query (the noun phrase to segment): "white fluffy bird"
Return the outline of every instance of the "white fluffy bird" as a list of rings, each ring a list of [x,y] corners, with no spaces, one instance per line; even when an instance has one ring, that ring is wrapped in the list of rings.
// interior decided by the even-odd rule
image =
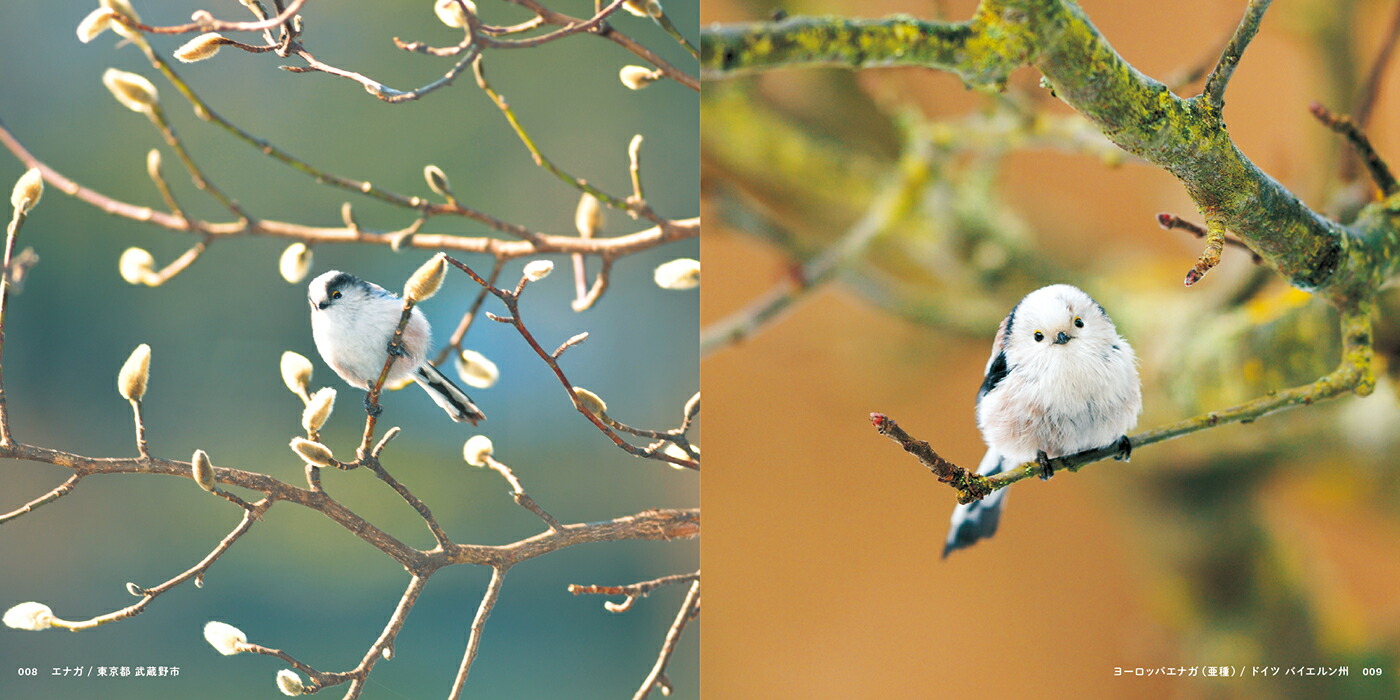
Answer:
[[[368,390],[378,379],[387,358],[388,345],[402,315],[402,302],[398,296],[379,286],[344,272],[333,270],[316,277],[310,284],[308,291],[314,340],[321,357],[343,379],[352,386]],[[393,364],[385,383],[392,384],[411,378],[455,421],[474,424],[486,418],[468,396],[426,359],[430,345],[431,329],[427,320],[415,305],[402,337],[402,356]]]
[[[1141,409],[1141,388],[1133,349],[1119,334],[1103,308],[1081,289],[1060,283],[1039,289],[1025,296],[1000,324],[976,403],[978,426],[988,447],[977,473],[989,476],[1030,461],[1041,462],[1044,480],[1052,475],[1048,459],[1115,444],[1120,448],[1119,459],[1128,459],[1132,450],[1126,434],[1136,423]],[[1005,487],[977,502],[956,506],[942,556],[995,534],[1006,493]]]

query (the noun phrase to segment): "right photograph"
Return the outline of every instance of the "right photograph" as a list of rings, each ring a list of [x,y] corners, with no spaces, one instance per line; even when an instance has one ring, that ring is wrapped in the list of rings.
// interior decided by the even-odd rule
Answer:
[[[1373,0],[1191,0],[1175,3],[1045,0],[817,0],[783,3],[705,0],[701,12],[702,255],[709,273],[701,297],[701,367],[707,402],[706,631],[701,641],[705,692],[712,697],[1400,698],[1400,245],[1400,185],[1388,162],[1400,163],[1400,2]]]

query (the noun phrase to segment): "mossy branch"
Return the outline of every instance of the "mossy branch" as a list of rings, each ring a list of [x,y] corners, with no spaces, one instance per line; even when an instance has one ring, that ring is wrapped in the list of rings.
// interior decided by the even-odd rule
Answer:
[[[1134,451],[1146,446],[1232,423],[1247,423],[1281,410],[1328,400],[1350,393],[1365,397],[1374,390],[1375,378],[1372,362],[1373,349],[1371,310],[1369,305],[1361,305],[1343,312],[1341,320],[1343,351],[1341,362],[1336,370],[1308,384],[1271,393],[1232,407],[1199,415],[1130,436],[1129,441]],[[884,414],[871,413],[871,422],[880,434],[892,439],[918,458],[942,482],[950,484],[957,492],[958,503],[970,503],[1019,481],[1045,473],[1040,462],[1032,461],[1016,466],[990,477],[982,476],[942,458],[925,442],[912,437]],[[1120,446],[1114,444],[1050,459],[1047,464],[1056,472],[1065,469],[1076,471],[1085,466],[1120,454]]]
[[[719,26],[701,31],[702,76],[713,79],[782,67],[833,65],[861,68],[881,66],[918,66],[958,73],[970,86],[1000,89],[1012,69],[1027,64],[1039,69],[1053,93],[1085,116],[1119,147],[1170,172],[1181,181],[1207,220],[1219,221],[1296,287],[1319,294],[1341,309],[1371,298],[1380,285],[1400,272],[1399,202],[1373,202],[1351,226],[1344,226],[1313,211],[1273,178],[1259,170],[1233,143],[1221,115],[1224,88],[1269,3],[1253,1],[1202,94],[1188,99],[1173,94],[1164,84],[1139,72],[1110,46],[1077,4],[1063,0],[982,0],[972,20],[956,23],[923,21],[901,16],[878,20],[791,18],[776,22]]]

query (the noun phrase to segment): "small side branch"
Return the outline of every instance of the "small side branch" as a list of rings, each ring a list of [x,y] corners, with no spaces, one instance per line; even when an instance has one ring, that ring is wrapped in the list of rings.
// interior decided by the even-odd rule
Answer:
[[[958,491],[958,503],[969,503],[983,498],[993,490],[986,483],[986,478],[950,462],[935,452],[927,442],[915,439],[905,431],[892,419],[880,413],[870,413],[870,421],[879,433],[899,443],[904,450],[913,455],[937,477],[940,482],[950,484]]]
[[[0,525],[26,514],[71,493],[78,483],[84,477],[83,473],[74,473],[61,484],[45,494],[8,513],[0,515]]]
[[[1202,93],[1217,116],[1224,108],[1224,93],[1244,51],[1257,33],[1260,23],[1265,12],[1271,4],[1271,0],[1250,0],[1244,16],[1230,40],[1215,67],[1208,77]]]
[[[1225,223],[1219,218],[1208,215],[1205,236],[1206,248],[1193,267],[1186,275],[1184,281],[1185,286],[1190,287],[1200,280],[1207,273],[1219,264],[1225,243]]]
[[[619,613],[629,610],[638,598],[645,597],[652,591],[664,586],[699,580],[701,572],[697,570],[693,573],[664,576],[659,578],[627,585],[617,586],[584,585],[570,584],[567,588],[568,592],[574,595],[600,595],[625,596],[623,603],[605,602],[604,607],[608,612]]]
[[[1309,108],[1313,116],[1333,131],[1343,135],[1364,163],[1373,181],[1383,196],[1388,197],[1400,191],[1400,185],[1384,160],[1379,156],[1366,136],[1356,122],[1346,115],[1334,114],[1319,103],[1314,102]]]
[[[1171,213],[1158,213],[1157,222],[1163,229],[1170,230],[1176,229],[1185,231],[1200,239],[1206,238],[1208,234],[1207,229],[1193,222],[1181,218]],[[1244,242],[1236,238],[1226,237],[1223,242],[1227,246],[1231,246],[1249,253],[1254,264],[1261,264],[1263,261],[1261,257],[1247,246]]]
[[[461,696],[465,681],[476,656],[485,622],[489,616],[499,596],[507,567],[494,567],[491,580],[479,606],[470,628],[470,633],[462,661],[449,694],[449,700],[458,700]]]
[[[633,700],[645,700],[654,688],[663,687],[663,694],[669,694],[669,682],[665,675],[665,671],[683,631],[688,623],[699,615],[701,606],[700,583],[698,577],[692,584],[689,591],[678,612],[676,619],[668,630],[657,659],[651,671],[633,697]]]

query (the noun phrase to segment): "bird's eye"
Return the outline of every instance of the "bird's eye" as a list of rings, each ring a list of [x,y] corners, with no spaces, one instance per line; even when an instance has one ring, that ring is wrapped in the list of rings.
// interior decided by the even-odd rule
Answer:
[[[342,292],[338,291],[334,291],[330,295],[332,299],[340,299],[342,296]]]
[[[1033,335],[1035,341],[1040,342],[1045,338],[1044,334],[1040,331],[1035,331]]]
[[[1084,328],[1084,323],[1080,317],[1075,317],[1073,323],[1075,327],[1080,328]]]

